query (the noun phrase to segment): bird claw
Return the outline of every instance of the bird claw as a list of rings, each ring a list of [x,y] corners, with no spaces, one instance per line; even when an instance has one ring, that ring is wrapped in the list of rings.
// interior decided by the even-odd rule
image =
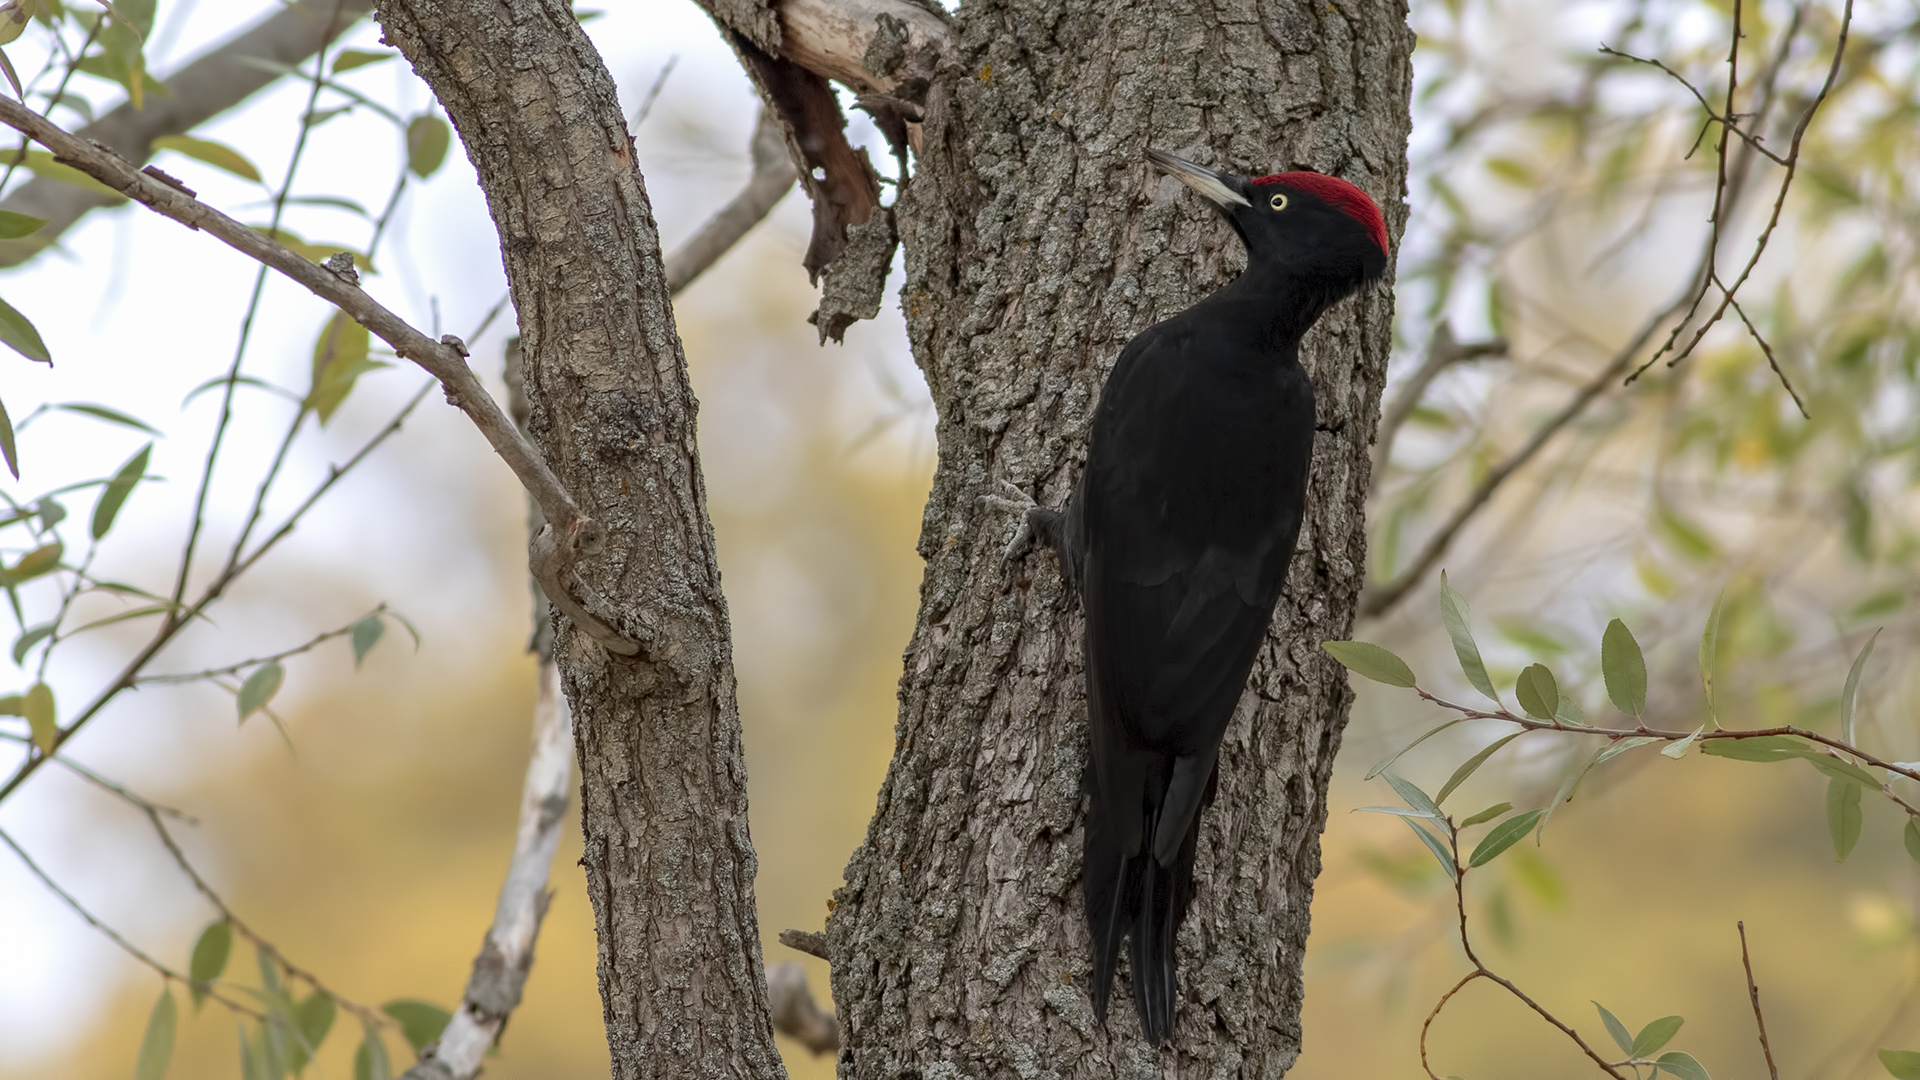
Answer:
[[[998,481],[1001,494],[982,494],[979,501],[996,509],[1018,514],[1018,525],[1013,537],[1003,550],[1001,561],[1004,569],[1011,571],[1015,563],[1022,559],[1031,547],[1034,539],[1030,513],[1039,508],[1037,502],[1010,481],[1003,478]]]

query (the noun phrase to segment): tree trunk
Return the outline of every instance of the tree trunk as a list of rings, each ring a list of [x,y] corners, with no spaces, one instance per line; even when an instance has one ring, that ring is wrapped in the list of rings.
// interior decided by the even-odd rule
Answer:
[[[1180,933],[1176,1037],[1158,1055],[1143,1043],[1124,984],[1104,1029],[1094,1021],[1085,985],[1090,966],[1079,888],[1085,731],[1079,614],[1049,556],[1032,556],[1009,585],[997,557],[1015,522],[979,499],[1004,477],[1052,506],[1063,502],[1083,462],[1088,423],[1104,376],[1130,336],[1185,307],[1237,270],[1239,244],[1203,203],[1144,163],[1149,146],[1240,171],[1307,167],[1352,179],[1379,200],[1396,239],[1403,225],[1411,38],[1401,0],[1219,0],[1207,5],[1069,0],[967,0],[956,17],[956,53],[930,89],[918,171],[897,207],[908,271],[903,296],[911,342],[938,409],[939,461],[919,547],[928,562],[918,623],[906,654],[895,755],[865,843],[852,857],[828,930],[844,1077],[1281,1076],[1299,1055],[1302,958],[1331,768],[1351,699],[1345,673],[1317,645],[1347,635],[1364,570],[1363,501],[1390,341],[1391,283],[1377,286],[1324,317],[1302,351],[1317,390],[1319,417],[1307,524],[1278,611],[1221,755],[1218,797],[1202,819],[1195,900]]]
[[[615,1077],[770,1077],[783,1075],[771,1032],[752,886],[755,860],[747,829],[746,783],[727,621],[695,445],[695,405],[674,323],[653,219],[612,81],[565,0],[381,0],[378,13],[389,41],[402,50],[447,110],[476,168],[499,236],[525,350],[531,437],[605,539],[576,564],[574,598],[642,648],[635,660],[611,656],[562,618],[554,651],[575,719],[581,773],[585,861],[599,944],[599,979]]]

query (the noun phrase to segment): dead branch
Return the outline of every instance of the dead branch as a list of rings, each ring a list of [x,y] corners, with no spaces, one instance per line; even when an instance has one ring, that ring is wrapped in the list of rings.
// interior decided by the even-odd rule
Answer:
[[[1754,979],[1744,926],[1744,921],[1738,921],[1736,925],[1740,936],[1742,951],[1742,958],[1750,999],[1756,1020],[1759,1041],[1768,1067],[1771,1080],[1779,1080],[1779,1072],[1773,1057],[1765,1029],[1758,988]]]
[[[525,779],[514,851],[497,903],[495,919],[478,954],[461,1004],[436,1044],[429,1046],[400,1080],[473,1080],[519,1000],[534,957],[534,947],[551,894],[547,888],[553,858],[567,815],[573,751],[572,727],[557,668],[549,656],[541,661],[532,750]]]
[[[822,1010],[811,994],[803,967],[795,963],[782,963],[767,966],[769,1008],[774,1030],[795,1040],[816,1056],[836,1051],[839,1045],[839,1028],[836,1016]]]

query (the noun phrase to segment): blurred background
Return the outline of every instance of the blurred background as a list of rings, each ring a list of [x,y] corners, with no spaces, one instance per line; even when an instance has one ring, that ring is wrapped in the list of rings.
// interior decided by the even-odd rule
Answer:
[[[1707,611],[1725,596],[1717,704],[1729,726],[1792,722],[1832,729],[1849,659],[1882,627],[1862,688],[1861,741],[1890,759],[1920,758],[1914,725],[1915,445],[1914,206],[1905,189],[1920,110],[1914,5],[1860,4],[1845,65],[1809,135],[1780,227],[1741,298],[1808,408],[1804,418],[1744,328],[1717,328],[1682,366],[1604,389],[1491,495],[1445,552],[1423,566],[1421,552],[1464,502],[1680,291],[1707,235],[1718,140],[1683,85],[1596,47],[1660,57],[1714,98],[1724,92],[1728,4],[1419,0],[1411,224],[1400,253],[1400,325],[1390,403],[1431,359],[1436,332],[1486,348],[1427,379],[1377,477],[1371,554],[1377,584],[1412,583],[1354,631],[1407,657],[1427,687],[1469,701],[1437,615],[1438,568],[1471,602],[1483,651],[1503,693],[1526,663],[1546,662],[1599,723],[1616,723],[1598,680],[1599,629],[1621,616],[1647,649],[1652,717],[1686,730],[1706,720],[1694,657]],[[184,673],[281,651],[388,604],[420,632],[394,624],[360,665],[341,639],[292,659],[271,711],[237,724],[234,696],[204,682],[122,694],[68,749],[73,759],[199,820],[182,843],[242,916],[351,1000],[457,1003],[510,852],[533,699],[521,496],[465,420],[433,395],[157,666]],[[777,944],[781,928],[819,929],[891,753],[898,659],[913,623],[920,569],[913,547],[934,458],[932,410],[893,308],[823,349],[804,320],[815,300],[800,264],[809,212],[795,194],[676,303],[701,410],[701,449],[734,628],[767,960],[803,962],[825,1002],[825,966]],[[1787,1076],[1879,1075],[1875,1047],[1920,1047],[1916,877],[1893,806],[1869,798],[1861,845],[1838,865],[1826,832],[1823,777],[1797,766],[1658,756],[1648,747],[1591,775],[1546,831],[1468,881],[1479,955],[1595,1040],[1597,999],[1633,1028],[1667,1013],[1688,1018],[1675,1042],[1720,1077],[1761,1074],[1733,923],[1746,920],[1776,1057]],[[0,356],[0,395],[18,427],[22,480],[0,486],[17,503],[110,474],[151,439],[150,469],[96,554],[92,572],[164,594],[172,582],[220,394],[188,395],[230,364],[255,272],[220,245],[145,212],[95,211],[52,250],[0,275],[0,296],[36,322],[55,365]],[[1302,1078],[1420,1075],[1416,1036],[1435,999],[1463,973],[1447,880],[1400,823],[1350,810],[1393,800],[1366,769],[1445,716],[1407,693],[1365,683],[1339,759],[1309,952]],[[684,0],[645,0],[587,21],[635,119],[640,162],[669,251],[739,190],[758,101],[709,21]],[[128,1075],[159,982],[0,851],[0,1079]],[[65,771],[45,769],[0,808],[0,825],[82,905],[162,961],[179,967],[212,915],[134,809]],[[465,336],[495,391],[509,318],[473,333],[505,293],[491,223],[457,145],[442,169],[408,184],[374,259],[370,290],[416,324]],[[286,223],[300,237],[363,250],[408,152],[395,124],[432,108],[403,62],[388,58],[336,77],[365,102],[310,129]],[[569,828],[532,976],[487,1076],[561,1078],[606,1073],[590,913]],[[1747,3],[1740,111],[1783,155],[1834,54],[1839,6]],[[1451,1004],[1430,1037],[1435,1070],[1476,1079],[1590,1075],[1565,1040],[1484,982]],[[266,516],[276,521],[400,409],[424,379],[405,365],[368,371],[336,414],[295,440]],[[230,544],[295,407],[245,385],[209,500],[207,543]],[[245,356],[246,373],[303,394],[328,309],[291,285],[268,281]],[[1495,756],[1448,805],[1543,805],[1588,745],[1531,735]],[[293,153],[308,87],[287,79],[195,133],[241,150],[277,186]],[[145,60],[162,74],[275,9],[270,3],[160,3]],[[145,640],[137,620],[62,642],[43,671],[68,717]],[[213,1003],[183,1017],[172,1076],[239,1076],[232,1018]],[[1782,170],[1760,161],[1729,211],[1721,262],[1738,270],[1772,209]],[[268,219],[271,191],[174,153],[156,160],[216,205]],[[1465,724],[1419,746],[1399,767],[1431,792],[1501,726]],[[313,1067],[348,1077],[358,1027],[343,1015]],[[7,50],[23,76],[39,69],[50,39],[36,26]],[[102,109],[125,96],[114,80],[82,74],[66,90]],[[154,426],[160,437],[82,413],[37,406],[97,402]],[[59,602],[46,581],[19,590],[28,627]],[[782,1043],[795,1076],[828,1077],[833,1062]],[[67,494],[71,559],[96,495]],[[0,538],[8,566],[37,542],[19,525]],[[252,951],[237,944],[228,977],[252,982]],[[863,114],[849,131],[892,167]],[[43,677],[29,650],[7,692]],[[368,24],[342,44],[383,52]]]

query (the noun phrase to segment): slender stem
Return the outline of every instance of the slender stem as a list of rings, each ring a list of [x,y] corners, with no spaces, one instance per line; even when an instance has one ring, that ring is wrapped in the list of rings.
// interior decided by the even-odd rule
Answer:
[[[342,1008],[355,1015],[365,1024],[377,1027],[394,1027],[394,1021],[377,1009],[351,1001],[328,987],[313,973],[294,964],[269,940],[253,929],[236,915],[223,899],[201,876],[172,836],[158,814],[148,810],[147,816],[162,842],[176,863],[192,882],[197,890],[213,905],[232,928],[291,976],[310,985],[313,989],[331,998]]]
[[[206,458],[172,597],[176,607],[184,597],[191,572],[196,545],[205,521],[205,508],[219,454],[232,418],[232,406],[238,379],[268,275],[268,267],[263,264],[258,270],[222,393],[220,412]],[[269,235],[278,236],[288,198],[313,125],[303,119],[282,183],[276,192],[269,227]],[[342,12],[343,3],[336,2],[326,32],[316,53],[307,104],[302,117],[311,117],[325,78],[325,60]]]
[[[1467,958],[1474,966],[1474,971],[1460,981],[1443,996],[1423,1025],[1420,1041],[1421,1058],[1431,1080],[1440,1080],[1427,1064],[1426,1041],[1427,1031],[1447,1001],[1474,978],[1485,978],[1501,986],[1565,1035],[1604,1072],[1617,1080],[1625,1080],[1621,1073],[1596,1052],[1573,1028],[1563,1022],[1510,981],[1485,966],[1476,955],[1471,944],[1464,898],[1464,881],[1470,868],[1460,863],[1457,829],[1450,818],[1444,821],[1451,855],[1460,941]]]
[[[52,112],[53,104],[63,94],[77,68],[78,59],[82,58],[105,23],[104,14],[93,26],[76,54],[68,54],[69,61],[61,79],[49,99],[48,112]],[[30,141],[23,133],[20,145],[13,155],[4,174],[0,176],[0,190],[2,192],[25,160]],[[26,89],[31,92],[33,86],[52,64],[53,60],[51,56],[47,64]],[[65,53],[64,41],[57,28],[52,32]]]
[[[63,755],[56,755],[53,760],[90,783],[144,811],[154,811],[190,825],[199,825],[198,820],[182,811],[144,798],[123,785],[108,779]],[[31,746],[31,737],[0,731],[0,740]]]
[[[1754,978],[1743,921],[1736,922],[1741,942],[1743,964],[1750,998],[1757,1025],[1759,1041],[1767,1064],[1771,1080],[1779,1080],[1779,1072],[1773,1057],[1765,1029],[1758,988]]]
[[[356,620],[348,625],[319,634],[303,644],[274,653],[234,663],[226,666],[187,673],[147,676],[136,679],[136,685],[167,683],[184,683],[202,681],[225,675],[235,675],[244,670],[309,652],[321,644],[350,634],[361,620]],[[362,618],[384,614],[388,608],[384,603]]]
[[[12,850],[34,876],[86,922],[111,940],[124,951],[169,980],[192,986],[192,980],[148,954],[93,914],[51,878],[19,845],[8,833],[0,829],[0,841]],[[210,987],[203,987],[202,992],[234,1012],[260,1020],[266,1019],[262,1013],[226,997]]]
[[[331,469],[328,476],[251,555],[218,576],[195,603],[185,609],[179,620],[167,620],[148,643],[124,665],[119,674],[54,738],[53,751],[57,751],[121,692],[137,684],[140,672],[184,627],[218,599],[229,585],[290,534],[308,511],[343,477],[399,429],[436,384],[428,381],[390,421],[344,464]],[[0,788],[0,802],[5,802],[49,757],[41,754],[22,763]]]

